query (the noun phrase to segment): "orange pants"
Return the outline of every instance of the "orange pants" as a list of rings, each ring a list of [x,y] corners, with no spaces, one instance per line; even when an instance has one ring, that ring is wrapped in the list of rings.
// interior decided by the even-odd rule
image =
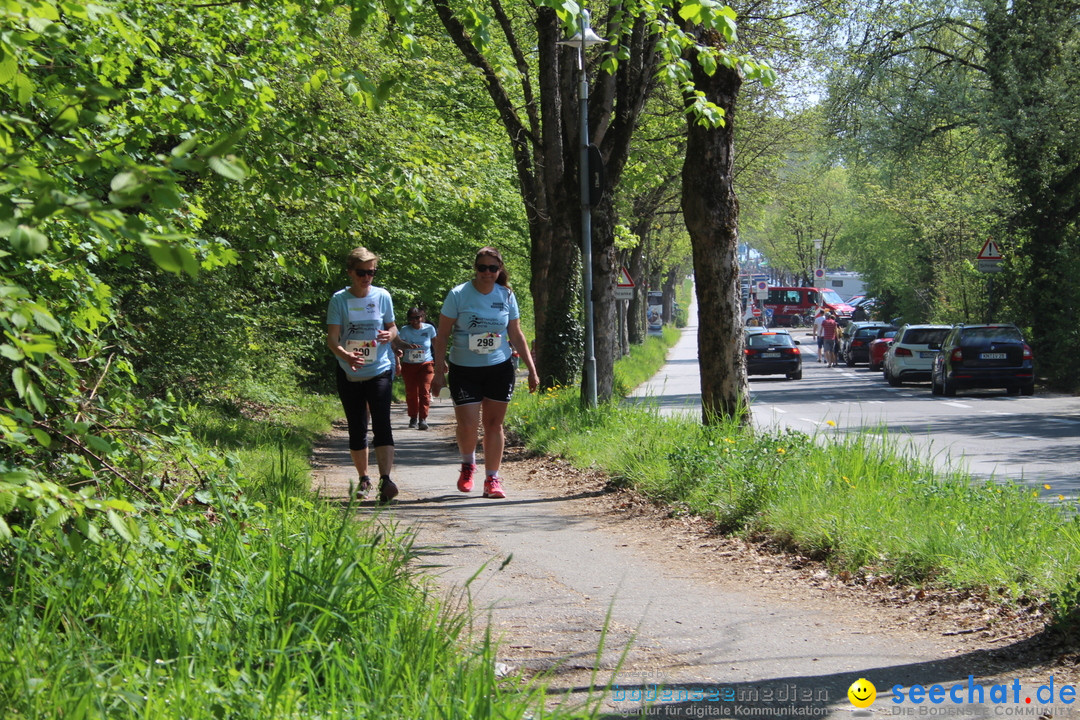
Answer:
[[[426,419],[430,408],[430,389],[434,374],[434,362],[418,363],[402,363],[401,365],[403,379],[405,387],[408,416],[412,418]]]

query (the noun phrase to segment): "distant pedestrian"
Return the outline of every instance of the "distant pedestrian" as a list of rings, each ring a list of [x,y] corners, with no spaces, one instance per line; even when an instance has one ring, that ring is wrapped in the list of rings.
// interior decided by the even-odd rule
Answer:
[[[813,336],[816,340],[817,350],[817,363],[825,362],[823,350],[824,338],[821,328],[825,318],[825,311],[819,307],[816,315],[813,321]]]
[[[823,347],[827,363],[829,367],[837,367],[837,348],[838,330],[839,326],[834,313],[828,313],[822,323],[821,330],[823,338]]]
[[[511,354],[516,350],[528,370],[529,392],[534,392],[540,383],[527,341],[520,327],[520,314],[517,301],[508,283],[508,277],[500,252],[492,247],[483,247],[475,254],[473,279],[452,289],[445,299],[433,348],[435,368],[432,390],[436,393],[447,384],[446,372],[449,368],[449,385],[455,406],[456,436],[462,464],[457,484],[458,491],[471,492],[476,468],[476,449],[482,422],[485,475],[483,496],[489,498],[505,498],[499,475],[505,440],[503,422],[515,386],[515,365]],[[448,369],[446,350],[452,338]]]
[[[390,345],[397,335],[392,300],[386,290],[372,285],[379,257],[364,247],[357,247],[347,256],[346,265],[351,285],[335,293],[329,301],[327,313],[327,345],[337,359],[336,385],[348,423],[350,457],[359,475],[358,495],[363,499],[373,486],[369,476],[368,427],[369,417],[374,437],[373,443],[380,475],[378,498],[381,503],[390,502],[399,492],[390,477],[394,456],[394,443],[390,419],[392,375],[396,359]]]
[[[426,322],[426,312],[418,307],[411,307],[407,315],[408,323],[400,328],[396,344],[400,353],[401,367],[401,375],[405,384],[407,410],[409,418],[409,428],[428,429],[427,418],[429,413],[431,397],[431,385],[434,375],[434,365],[432,351],[432,342],[436,335],[435,327]]]

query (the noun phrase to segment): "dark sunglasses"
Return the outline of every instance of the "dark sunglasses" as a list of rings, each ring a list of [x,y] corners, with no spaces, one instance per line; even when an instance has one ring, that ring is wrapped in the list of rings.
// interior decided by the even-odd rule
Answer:
[[[365,269],[355,268],[353,271],[355,274],[361,277],[373,277],[377,271],[374,269]]]
[[[475,267],[476,270],[482,272],[497,272],[501,269],[501,265],[497,264],[476,264]]]

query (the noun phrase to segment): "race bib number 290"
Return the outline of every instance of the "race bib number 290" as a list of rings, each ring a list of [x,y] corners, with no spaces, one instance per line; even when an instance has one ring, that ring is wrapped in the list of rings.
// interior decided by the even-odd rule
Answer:
[[[469,336],[469,350],[478,354],[488,354],[498,349],[502,343],[502,336],[497,333],[478,333]]]
[[[373,361],[375,357],[377,344],[375,340],[347,340],[345,346],[346,352],[359,352],[365,363]]]

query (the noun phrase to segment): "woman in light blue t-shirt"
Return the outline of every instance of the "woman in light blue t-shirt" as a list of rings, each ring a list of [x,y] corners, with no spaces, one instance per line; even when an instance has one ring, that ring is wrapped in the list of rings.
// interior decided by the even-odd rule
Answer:
[[[508,277],[500,252],[492,247],[483,247],[477,253],[474,264],[474,278],[452,289],[444,301],[433,349],[435,368],[432,389],[436,393],[447,384],[447,347],[452,337],[449,361],[449,385],[454,403],[457,426],[456,436],[462,460],[457,486],[460,492],[471,492],[476,468],[475,453],[482,421],[485,476],[483,496],[489,498],[505,498],[499,474],[504,445],[504,418],[515,384],[515,352],[527,366],[530,393],[539,386],[539,378],[525,337],[520,326],[520,314],[516,299],[508,283]]]
[[[390,502],[399,492],[390,477],[394,455],[394,444],[390,418],[392,374],[394,359],[391,343],[398,335],[390,295],[383,289],[372,285],[379,257],[361,246],[351,251],[346,262],[351,285],[333,294],[327,309],[327,345],[337,359],[336,385],[348,422],[350,456],[359,475],[358,493],[362,499],[373,488],[368,472],[368,442],[367,438],[369,415],[374,437],[373,443],[380,475],[378,498],[381,503]]]
[[[399,335],[395,345],[400,350],[401,375],[405,384],[407,410],[409,418],[409,428],[428,429],[427,419],[430,407],[430,398],[431,384],[434,374],[434,366],[431,346],[436,333],[435,328],[426,322],[426,314],[424,310],[414,306],[407,313],[408,324],[399,328]]]

